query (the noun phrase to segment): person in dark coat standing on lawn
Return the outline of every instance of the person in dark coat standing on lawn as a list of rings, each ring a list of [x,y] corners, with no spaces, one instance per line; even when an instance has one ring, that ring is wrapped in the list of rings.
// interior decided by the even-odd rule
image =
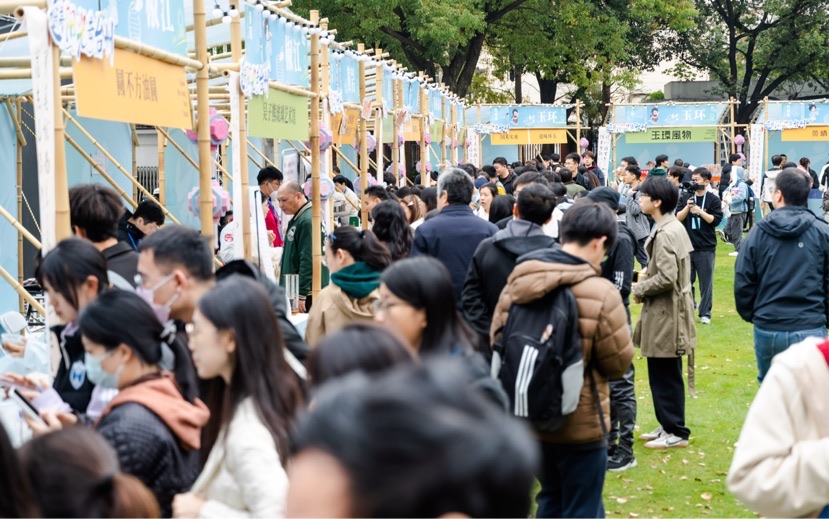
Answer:
[[[436,258],[444,264],[450,273],[458,302],[461,301],[462,289],[474,252],[481,241],[494,235],[499,230],[496,226],[476,216],[470,207],[474,186],[471,177],[463,170],[452,168],[440,175],[437,182],[438,209],[439,215],[425,222],[416,229],[411,256],[428,255]]]
[[[503,230],[498,231],[493,237],[485,239],[478,245],[469,268],[463,288],[462,297],[462,310],[465,320],[488,342],[492,317],[501,293],[514,267],[518,257],[531,251],[554,246],[555,240],[543,233],[542,226],[550,221],[555,205],[555,198],[552,192],[546,185],[531,183],[522,188],[518,195],[512,219]]]

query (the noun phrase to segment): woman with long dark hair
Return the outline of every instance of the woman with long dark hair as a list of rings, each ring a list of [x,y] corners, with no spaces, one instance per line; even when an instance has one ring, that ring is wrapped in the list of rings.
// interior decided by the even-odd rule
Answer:
[[[400,201],[401,207],[402,207],[413,232],[424,220],[422,210],[423,201],[415,194],[409,194],[402,197]]]
[[[79,333],[83,341],[87,377],[98,387],[119,390],[94,427],[114,448],[118,455],[121,470],[138,478],[153,492],[165,517],[170,515],[172,497],[190,487],[198,474],[201,428],[207,423],[209,412],[206,406],[194,396],[197,392],[192,365],[187,351],[176,337],[175,328],[163,326],[148,303],[133,292],[111,290],[102,294],[85,308],[78,321]],[[76,421],[73,415],[45,411],[40,414],[51,429],[60,429],[62,425]],[[27,420],[36,433],[42,433],[44,428]]]
[[[439,355],[461,356],[465,357],[476,387],[480,388],[487,396],[506,409],[507,405],[506,397],[498,382],[491,378],[488,367],[480,350],[477,335],[463,320],[456,306],[454,287],[449,272],[439,260],[431,257],[421,256],[399,261],[384,271],[381,277],[380,298],[376,306],[375,319],[401,335],[420,357]]]
[[[0,478],[3,482],[4,488],[0,495],[0,517],[36,517],[38,513],[34,498],[29,481],[24,475],[15,450],[7,434],[5,427],[0,423]]]
[[[413,240],[413,234],[404,212],[397,201],[387,200],[376,205],[372,212],[373,224],[372,231],[379,240],[387,247],[391,254],[392,262],[407,257],[411,249]]]
[[[210,380],[209,406],[211,415],[204,437],[204,453],[209,453],[201,474],[189,493],[177,496],[174,502],[174,516],[179,517],[228,517],[244,515],[254,517],[280,517],[284,515],[288,480],[284,467],[289,454],[289,430],[295,414],[302,404],[299,390],[285,358],[281,331],[267,294],[261,285],[248,278],[234,276],[220,282],[200,300],[193,318],[193,329],[189,345],[199,377]]]
[[[379,297],[378,290],[381,272],[392,263],[390,252],[375,236],[371,231],[364,231],[351,227],[340,227],[328,235],[325,250],[326,263],[330,273],[330,284],[321,290],[310,312],[306,328],[306,340],[312,348],[326,335],[337,331],[350,323],[361,320],[372,320],[374,314],[373,307],[374,303]]]
[[[92,399],[94,384],[87,375],[84,347],[78,329],[78,316],[85,307],[91,303],[109,286],[106,261],[100,252],[88,241],[76,238],[70,238],[61,241],[39,261],[35,274],[37,280],[46,291],[51,305],[61,323],[50,330],[59,348],[60,357],[52,386],[58,394],[75,412],[86,413]],[[38,348],[33,344],[18,346],[3,344],[4,348],[12,348],[9,354],[21,357],[30,357],[34,351],[26,353],[27,348]],[[11,375],[5,375],[15,382],[35,388],[27,378]]]
[[[513,210],[515,203],[515,198],[510,195],[499,195],[494,197],[490,203],[488,217],[490,223],[496,224],[500,221],[513,215]]]

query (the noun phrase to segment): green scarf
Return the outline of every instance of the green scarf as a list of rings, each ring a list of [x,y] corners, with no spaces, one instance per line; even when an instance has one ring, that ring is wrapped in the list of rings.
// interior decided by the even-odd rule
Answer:
[[[350,297],[357,299],[361,299],[367,296],[380,286],[380,272],[371,268],[364,262],[358,262],[346,267],[331,275],[331,282],[339,287]]]

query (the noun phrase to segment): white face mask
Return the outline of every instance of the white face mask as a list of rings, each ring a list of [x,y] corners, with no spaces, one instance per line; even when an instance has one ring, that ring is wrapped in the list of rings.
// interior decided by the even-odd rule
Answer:
[[[275,191],[271,192],[269,196],[270,200],[275,203],[278,203],[278,193],[275,189]]]

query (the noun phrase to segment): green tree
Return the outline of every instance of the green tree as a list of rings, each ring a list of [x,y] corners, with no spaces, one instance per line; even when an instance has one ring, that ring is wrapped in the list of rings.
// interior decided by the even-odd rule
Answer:
[[[694,0],[698,11],[694,27],[679,33],[672,47],[688,64],[709,72],[712,78],[720,83],[723,94],[733,97],[740,102],[736,117],[739,123],[749,123],[752,114],[763,99],[788,82],[814,81],[826,86],[829,57],[829,0]]]
[[[338,29],[338,39],[361,41],[372,47],[388,49],[393,56],[413,70],[422,71],[435,78],[440,74],[442,82],[460,96],[465,96],[470,88],[486,39],[496,25],[508,14],[530,0],[300,0],[295,0],[293,4],[299,14],[307,15],[312,7],[331,20],[331,27]]]

